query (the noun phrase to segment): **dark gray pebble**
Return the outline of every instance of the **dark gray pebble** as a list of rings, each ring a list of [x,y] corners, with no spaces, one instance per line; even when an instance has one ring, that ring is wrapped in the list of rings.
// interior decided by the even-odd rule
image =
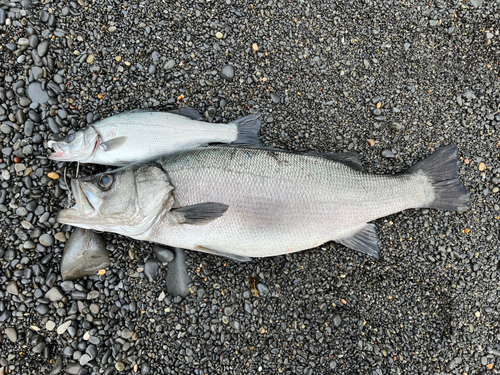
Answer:
[[[153,282],[156,278],[158,275],[159,268],[158,261],[157,259],[148,259],[145,264],[144,269],[144,273],[147,278],[148,278],[149,282]]]
[[[96,274],[99,270],[108,267],[110,264],[109,254],[104,240],[101,235],[91,230],[85,230],[78,227],[71,235],[65,245],[61,263],[61,274],[64,280],[73,280],[88,275]]]
[[[173,296],[179,296],[184,297],[190,294],[189,288],[189,284],[191,281],[187,272],[185,261],[186,254],[184,250],[179,248],[172,248],[175,254],[174,256],[174,260],[168,264],[168,267],[166,281],[166,285],[168,293]]]
[[[154,247],[153,245],[153,250],[157,258],[160,262],[165,263],[171,262],[174,258],[174,252],[168,248],[161,246],[155,245]]]
[[[234,68],[230,65],[224,65],[221,70],[220,74],[223,79],[230,81],[234,78],[234,73],[235,75]]]

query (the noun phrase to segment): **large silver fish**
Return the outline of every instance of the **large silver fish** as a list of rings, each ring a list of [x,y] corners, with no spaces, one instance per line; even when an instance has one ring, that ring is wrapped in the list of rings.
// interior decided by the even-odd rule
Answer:
[[[72,189],[76,202],[74,208],[62,210],[58,216],[59,222],[85,228],[114,232],[134,238],[244,260],[254,257],[265,257],[296,252],[318,246],[328,241],[335,241],[353,249],[378,257],[379,250],[375,227],[370,221],[407,209],[427,207],[448,210],[466,210],[469,205],[468,191],[458,180],[457,146],[446,146],[404,172],[394,175],[376,175],[363,172],[355,154],[324,154],[313,156],[261,149],[220,147],[202,148],[168,155],[152,163],[135,165],[105,173],[73,180]]]
[[[53,148],[54,152],[49,156],[50,159],[60,161],[75,161],[86,163],[120,166],[134,162],[154,158],[165,154],[192,148],[211,143],[231,143],[251,145],[260,145],[258,135],[261,123],[259,119],[260,114],[252,114],[226,124],[217,124],[193,120],[200,115],[194,110],[180,110],[181,115],[169,112],[139,111],[135,110],[106,118],[75,133],[70,134],[64,139],[60,141],[49,141],[48,146]]]

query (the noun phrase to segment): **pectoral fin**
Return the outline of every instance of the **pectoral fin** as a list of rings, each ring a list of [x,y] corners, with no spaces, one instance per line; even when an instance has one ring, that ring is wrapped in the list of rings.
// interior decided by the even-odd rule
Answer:
[[[115,150],[122,146],[127,140],[127,136],[123,136],[119,137],[113,138],[105,142],[101,143],[102,148],[103,146],[104,151],[108,151]]]
[[[223,257],[240,262],[248,262],[252,261],[252,258],[238,255],[221,251],[216,250],[203,246],[197,246],[196,245],[195,250],[214,255]]]
[[[222,216],[227,210],[229,206],[221,203],[213,202],[206,202],[203,203],[187,206],[171,210],[172,218],[177,221],[178,224],[203,225],[208,223]]]
[[[376,233],[374,224],[367,224],[364,227],[354,234],[348,237],[335,241],[351,249],[359,251],[372,256],[379,260],[379,241]]]

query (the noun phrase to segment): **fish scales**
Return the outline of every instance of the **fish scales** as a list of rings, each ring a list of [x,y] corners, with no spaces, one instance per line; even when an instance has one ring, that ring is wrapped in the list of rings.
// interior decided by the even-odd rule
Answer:
[[[211,201],[227,204],[229,209],[222,217],[201,227],[176,226],[160,223],[150,234],[149,240],[156,241],[166,237],[171,245],[194,249],[199,246],[216,249],[226,249],[252,257],[268,256],[297,251],[350,235],[367,222],[408,208],[422,206],[433,196],[426,176],[401,175],[397,176],[375,175],[356,171],[342,164],[318,157],[305,157],[301,155],[263,150],[248,150],[237,148],[201,149],[165,157],[159,161],[167,171],[175,190],[175,197],[181,207]]]

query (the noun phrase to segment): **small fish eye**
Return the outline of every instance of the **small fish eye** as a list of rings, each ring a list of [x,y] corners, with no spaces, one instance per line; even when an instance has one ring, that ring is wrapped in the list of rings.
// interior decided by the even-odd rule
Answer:
[[[67,134],[66,141],[69,142],[70,142],[74,140],[75,136],[75,134],[73,133],[68,135]]]
[[[108,174],[103,174],[105,175],[100,176],[98,183],[102,190],[108,190],[111,186],[113,182],[113,178],[112,175]]]

